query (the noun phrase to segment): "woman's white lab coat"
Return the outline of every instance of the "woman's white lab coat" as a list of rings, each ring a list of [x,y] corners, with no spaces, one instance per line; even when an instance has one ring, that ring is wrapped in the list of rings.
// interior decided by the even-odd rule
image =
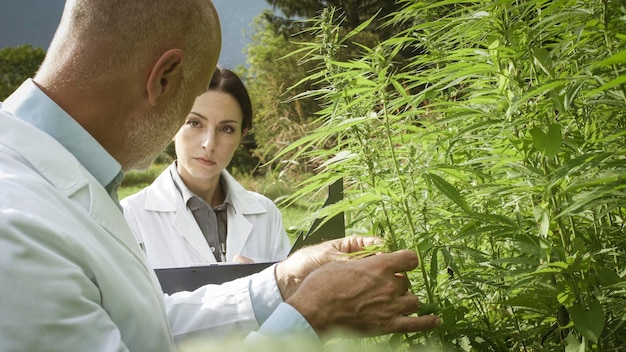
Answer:
[[[193,215],[184,203],[183,199],[175,185],[170,172],[177,172],[174,163],[158,176],[152,184],[139,192],[120,201],[124,209],[124,215],[137,239],[144,247],[151,265],[155,268],[183,267],[216,263],[215,258]],[[225,169],[221,174],[222,180],[232,205],[227,209],[227,228],[226,259],[231,262],[236,254],[251,258],[256,262],[278,261],[286,258],[290,249],[290,243],[283,226],[281,213],[271,200],[260,194],[245,190]]]
[[[226,285],[205,287],[191,293],[182,293],[164,297],[154,273],[146,263],[145,256],[136,242],[120,211],[102,185],[59,143],[35,127],[0,112],[0,281],[2,285],[2,297],[0,305],[0,350],[99,351],[174,351],[171,331],[176,337],[208,329],[220,334],[226,331],[250,331],[258,328],[251,302],[248,279],[237,280]],[[269,275],[267,282],[272,282],[274,273],[267,270],[258,275]]]

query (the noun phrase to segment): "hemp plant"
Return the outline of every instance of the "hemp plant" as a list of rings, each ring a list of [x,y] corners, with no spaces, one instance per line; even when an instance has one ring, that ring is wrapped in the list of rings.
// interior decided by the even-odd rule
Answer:
[[[346,212],[349,232],[383,236],[386,250],[408,248],[417,252],[421,263],[409,276],[425,307],[443,317],[443,324],[433,332],[390,336],[379,340],[397,349],[428,346],[443,350],[478,351],[615,351],[626,344],[626,242],[624,219],[626,195],[626,10],[620,1],[597,0],[579,1],[571,0],[429,1],[403,0],[404,8],[386,19],[372,18],[350,33],[341,32],[341,17],[329,7],[308,28],[318,40],[301,44],[303,49],[293,52],[303,60],[319,62],[319,69],[301,81],[314,81],[320,89],[301,94],[319,100],[318,128],[283,151],[276,159],[292,151],[318,165],[316,174],[305,181],[290,200],[301,199],[341,178],[345,183],[344,200],[314,214],[320,216]],[[336,54],[367,25],[401,25],[402,31],[374,47],[361,46],[361,54],[341,61]]]

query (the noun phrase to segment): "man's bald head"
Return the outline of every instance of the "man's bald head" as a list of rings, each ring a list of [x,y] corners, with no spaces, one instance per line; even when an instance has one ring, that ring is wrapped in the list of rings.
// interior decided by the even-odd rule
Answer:
[[[221,43],[221,34],[219,30],[219,22],[210,0],[105,0],[68,0],[59,26],[48,51],[48,55],[38,76],[48,79],[52,76],[57,76],[55,80],[76,76],[86,84],[91,81],[115,80],[119,76],[131,75],[134,70],[142,69],[150,60],[156,60],[166,49],[177,48],[183,50],[192,70],[198,67],[200,62],[208,57],[212,51],[219,50]],[[186,72],[187,78],[195,72]]]

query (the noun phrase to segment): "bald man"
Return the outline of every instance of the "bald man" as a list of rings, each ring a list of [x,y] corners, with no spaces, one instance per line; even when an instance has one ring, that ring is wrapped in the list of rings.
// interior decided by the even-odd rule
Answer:
[[[410,286],[403,272],[416,268],[416,255],[408,250],[350,261],[342,254],[360,250],[377,238],[352,237],[306,248],[261,273],[222,285],[208,285],[196,291],[165,295],[123,218],[116,195],[124,171],[146,168],[167,144],[183,122],[196,97],[205,91],[218,59],[221,37],[218,16],[209,0],[69,0],[46,57],[36,76],[23,83],[0,107],[0,298],[0,351],[173,351],[177,340],[200,334],[250,333],[270,337],[296,333],[319,337],[336,326],[371,334],[426,330],[439,325],[437,316],[413,317],[420,301],[408,291]]]

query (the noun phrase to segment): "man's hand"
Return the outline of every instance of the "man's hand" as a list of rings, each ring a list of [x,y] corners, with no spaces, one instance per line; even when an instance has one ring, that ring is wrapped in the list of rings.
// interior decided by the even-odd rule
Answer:
[[[418,263],[416,254],[408,249],[395,252],[371,256],[366,258],[329,263],[310,273],[300,285],[298,289],[286,302],[299,311],[319,334],[326,332],[333,328],[342,327],[370,335],[382,334],[394,332],[412,332],[432,329],[441,324],[438,316],[407,316],[417,311],[419,304],[418,298],[409,291],[410,284],[404,272],[414,269]]]
[[[347,254],[363,250],[365,247],[384,243],[380,237],[350,236],[334,240],[327,241],[323,243],[302,248],[291,255],[285,260],[277,265],[275,273],[277,282],[284,301],[286,300],[296,291],[302,282],[310,273],[328,263],[335,261],[343,261],[351,259]]]

